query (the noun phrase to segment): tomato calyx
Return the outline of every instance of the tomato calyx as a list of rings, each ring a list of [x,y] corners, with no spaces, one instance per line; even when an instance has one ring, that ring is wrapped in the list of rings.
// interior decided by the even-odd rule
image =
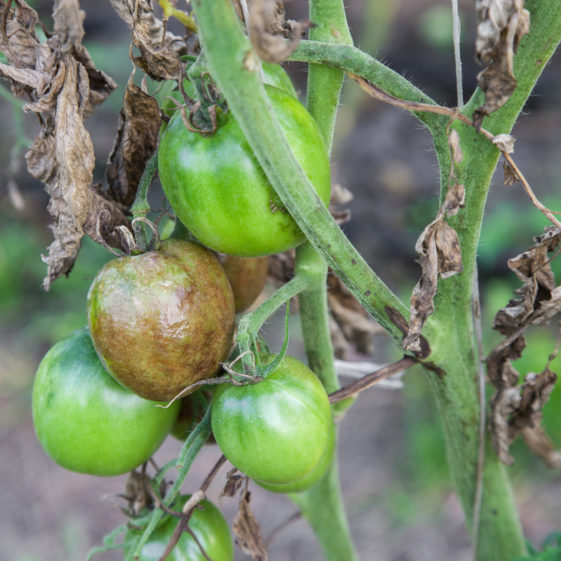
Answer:
[[[212,136],[216,131],[219,125],[219,114],[227,112],[227,105],[223,96],[219,91],[205,65],[203,56],[199,55],[196,59],[189,57],[184,61],[178,82],[178,89],[185,103],[179,104],[176,100],[172,100],[179,111],[185,127],[191,132],[197,133],[203,136]]]

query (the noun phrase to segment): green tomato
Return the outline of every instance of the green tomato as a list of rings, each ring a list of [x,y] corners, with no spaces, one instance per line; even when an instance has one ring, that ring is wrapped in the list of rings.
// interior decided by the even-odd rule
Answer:
[[[165,410],[154,402],[143,399],[119,384],[105,371],[94,349],[88,332],[84,328],[53,346],[41,361],[34,381],[32,399],[33,422],[38,440],[49,456],[56,462],[69,470],[95,475],[106,476],[122,474],[132,470],[149,459],[169,433],[175,422],[179,407],[178,402]]]
[[[326,449],[322,457],[314,469],[309,473],[300,479],[294,482],[281,484],[273,484],[256,481],[260,486],[272,492],[279,493],[297,493],[302,492],[310,488],[321,480],[325,474],[333,459],[335,448],[335,429],[332,427],[329,434],[330,434]]]
[[[158,401],[171,399],[183,389],[199,380],[213,376],[220,368],[219,363],[227,357],[231,346],[235,319],[233,294],[225,272],[214,254],[197,243],[173,239],[168,239],[161,243],[159,251],[115,259],[104,266],[94,280],[88,294],[87,308],[90,331],[95,348],[108,371],[118,381],[142,397]]]
[[[206,561],[210,559],[214,561],[233,561],[234,555],[232,540],[227,523],[217,506],[204,499],[194,511],[189,521],[189,527],[194,533],[207,556],[202,553],[200,547],[190,534],[184,532],[168,557],[165,561]],[[172,537],[174,530],[178,523],[178,519],[170,516],[153,532],[148,541],[141,550],[138,561],[158,561]],[[136,544],[142,533],[132,529],[126,534],[125,541],[128,545],[125,549],[125,556],[129,554]],[[180,496],[173,508],[179,512],[190,496]]]
[[[214,436],[223,453],[234,466],[250,477],[266,484],[281,484],[294,483],[306,476],[316,468],[325,454],[329,441],[332,424],[330,407],[328,397],[320,381],[311,370],[294,358],[285,356],[279,365],[260,382],[241,386],[221,384],[213,395],[211,424]],[[268,364],[274,359],[274,355],[261,355],[260,360]]]
[[[200,242],[212,249],[225,253],[247,257],[269,255],[295,247],[304,241],[304,235],[282,204],[259,164],[234,116],[229,113],[219,115],[218,130],[210,137],[187,130],[179,114],[173,117],[162,137],[158,154],[159,175],[166,195],[178,217]],[[276,87],[266,86],[271,105],[296,157],[324,204],[328,203],[330,195],[330,171],[327,150],[319,129],[306,109],[290,95]]]

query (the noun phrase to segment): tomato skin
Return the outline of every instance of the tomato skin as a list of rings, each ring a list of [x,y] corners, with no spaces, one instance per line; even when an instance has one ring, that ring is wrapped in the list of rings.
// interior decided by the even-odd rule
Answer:
[[[159,176],[166,195],[178,217],[201,243],[219,252],[247,257],[269,255],[295,247],[304,241],[305,237],[282,204],[257,161],[238,123],[232,114],[220,114],[218,130],[211,136],[204,136],[187,130],[179,114],[173,117],[162,137],[158,153]],[[265,86],[275,114],[299,162],[324,204],[328,203],[330,195],[330,171],[327,150],[319,129],[306,109],[288,93],[271,86]]]
[[[310,473],[319,463],[327,447],[332,423],[328,397],[321,383],[312,371],[295,358],[286,356],[277,368],[259,383],[237,386],[229,384],[220,384],[213,395],[211,424],[214,436],[223,453],[234,466],[250,477],[263,483],[278,484],[293,483]],[[274,359],[273,355],[261,355],[261,359],[268,364]]]
[[[222,255],[220,259],[225,271],[231,285],[234,296],[235,308],[236,314],[243,312],[251,306],[260,295],[267,281],[268,267],[268,257],[262,257],[253,258],[249,257],[242,257],[230,255]]]
[[[174,404],[168,409],[157,407],[156,403],[143,399],[119,384],[105,371],[95,352],[88,332],[84,329],[59,342],[51,348],[40,363],[33,385],[32,408],[35,431],[39,441],[49,456],[56,462],[69,470],[101,476],[119,475],[130,471],[147,460],[158,448],[172,428],[178,413],[179,404]]]
[[[227,357],[232,341],[235,317],[233,295],[224,270],[213,253],[196,243],[173,239],[163,241],[158,252],[148,252],[141,255],[116,259],[106,264],[97,275],[88,292],[88,320],[94,345],[103,363],[116,380],[143,397],[158,401],[170,400],[186,387],[197,381],[214,375],[219,369],[219,363]]]
[[[331,427],[328,443],[323,455],[314,469],[309,473],[300,479],[294,482],[282,484],[274,484],[261,482],[256,480],[257,484],[269,491],[277,493],[297,493],[302,492],[310,488],[321,480],[325,474],[333,459],[336,441],[335,436],[335,428]]]
[[[232,540],[227,523],[217,506],[204,499],[194,511],[189,522],[190,529],[194,532],[209,558],[213,561],[234,561],[234,554]],[[163,553],[173,534],[175,528],[179,521],[176,517],[170,517],[154,531],[148,541],[142,549],[137,561],[158,561]],[[184,532],[168,557],[165,561],[207,561],[193,537]],[[134,546],[134,539],[141,536],[141,532],[130,529],[126,535],[125,542],[131,541],[132,545],[124,549],[126,556]],[[180,497],[173,509],[179,512],[188,499],[189,495]]]

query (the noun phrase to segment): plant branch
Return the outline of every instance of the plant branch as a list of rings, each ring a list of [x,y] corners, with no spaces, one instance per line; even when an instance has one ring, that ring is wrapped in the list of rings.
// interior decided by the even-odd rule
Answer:
[[[371,373],[366,375],[352,383],[330,394],[329,393],[329,403],[333,404],[345,399],[353,396],[375,385],[385,379],[418,364],[418,359],[411,357],[405,357],[405,358],[385,366]]]
[[[251,60],[256,56],[247,38],[242,32],[233,8],[227,0],[216,0],[209,2],[194,0],[193,4],[199,27],[199,37],[204,48],[210,69],[219,87],[226,97],[230,109],[238,121],[258,161],[287,209],[312,244],[365,308],[388,332],[401,342],[402,333],[388,316],[387,308],[396,310],[405,317],[408,313],[407,307],[377,276],[343,233],[319,198],[294,156],[271,108],[267,95]]]

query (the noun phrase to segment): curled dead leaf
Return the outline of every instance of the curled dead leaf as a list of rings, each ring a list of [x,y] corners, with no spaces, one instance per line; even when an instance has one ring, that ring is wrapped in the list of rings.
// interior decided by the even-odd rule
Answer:
[[[282,0],[253,0],[249,13],[248,34],[251,42],[260,58],[266,62],[280,63],[290,56],[296,48],[308,29],[312,24],[307,21],[298,22],[291,20],[286,20],[284,6]]]
[[[419,256],[419,263],[422,270],[421,277],[413,290],[410,302],[410,319],[407,331],[402,343],[403,348],[417,354],[422,353],[422,345],[421,332],[426,319],[434,312],[434,298],[436,294],[439,278],[447,278],[459,273],[463,270],[460,244],[457,234],[453,228],[445,222],[445,218],[453,216],[464,206],[465,190],[463,185],[456,183],[449,190],[435,220],[428,225],[417,240],[415,248]]]
[[[515,89],[517,82],[513,72],[513,59],[521,39],[529,32],[530,20],[530,14],[524,7],[524,0],[476,0],[478,23],[476,45],[476,57],[481,63],[489,65],[478,75],[478,85],[486,94],[485,104],[478,109],[474,116],[474,121],[479,125],[484,117],[504,105]]]
[[[529,326],[547,324],[561,309],[561,287],[556,285],[551,265],[552,253],[557,252],[561,242],[561,230],[548,225],[543,234],[534,238],[535,243],[532,248],[508,261],[508,265],[523,283],[509,303],[496,314],[493,327],[508,337],[493,349],[486,360],[488,377],[496,389],[491,401],[490,429],[492,442],[501,461],[510,465],[514,462],[509,452],[510,443],[521,433],[528,444],[548,465],[555,465],[560,457],[539,425],[542,415],[542,407],[547,401],[558,376],[547,366],[541,374],[528,374],[523,383],[519,386],[519,374],[511,363],[520,358],[525,347],[524,333]]]
[[[156,17],[150,0],[110,0],[111,4],[120,17],[125,21],[132,31],[132,43],[140,52],[140,56],[134,58],[135,64],[141,68],[152,78],[158,80],[165,80],[169,79],[176,80],[180,78],[181,63],[180,56],[187,54],[194,54],[198,49],[198,42],[188,43],[185,39],[167,31],[162,21]]]
[[[259,525],[250,507],[250,498],[251,494],[246,487],[243,492],[240,500],[239,507],[232,524],[232,529],[236,537],[236,544],[241,548],[243,552],[251,556],[254,561],[268,561],[268,556]]]
[[[221,494],[221,497],[234,497],[236,494],[242,487],[247,480],[247,477],[242,474],[238,473],[237,468],[232,468],[227,474],[226,481],[225,485]]]
[[[158,138],[161,122],[159,107],[155,99],[133,82],[134,71],[129,79],[125,93],[123,107],[121,111],[117,135],[110,155],[106,173],[109,196],[128,209],[134,201],[138,185],[148,161],[157,148]]]
[[[512,166],[505,160],[503,163],[503,170],[504,176],[503,185],[508,186],[513,185],[520,181],[520,179],[518,175]]]

